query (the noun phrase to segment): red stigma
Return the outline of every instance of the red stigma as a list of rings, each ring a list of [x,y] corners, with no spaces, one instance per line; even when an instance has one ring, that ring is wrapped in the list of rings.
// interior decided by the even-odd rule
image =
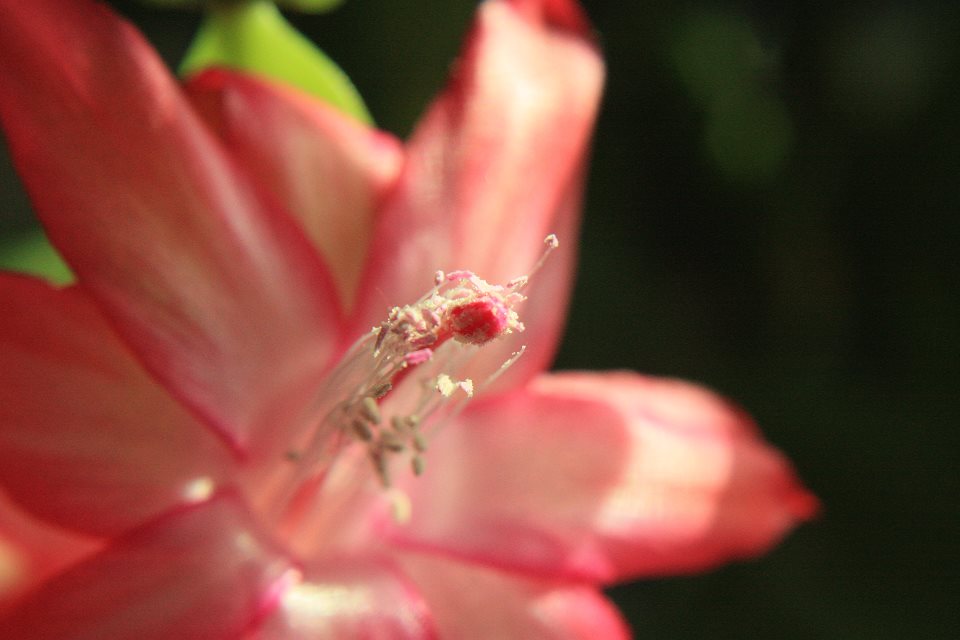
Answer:
[[[508,328],[508,310],[501,301],[490,297],[481,297],[469,302],[452,308],[448,311],[447,320],[449,329],[458,341],[477,345],[481,345],[499,336]]]

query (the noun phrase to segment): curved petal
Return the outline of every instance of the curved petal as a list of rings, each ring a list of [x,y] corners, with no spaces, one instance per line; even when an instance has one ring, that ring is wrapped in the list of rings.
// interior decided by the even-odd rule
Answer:
[[[3,365],[0,369],[0,484],[26,511],[67,528],[97,535],[112,535],[129,528],[185,500],[200,498],[234,467],[226,449],[139,367],[123,344],[118,341],[95,306],[78,289],[57,290],[38,280],[0,273],[0,349]]]
[[[0,611],[6,610],[10,603],[51,576],[98,550],[103,545],[97,540],[75,534],[32,518],[0,492]]]
[[[565,311],[574,258],[582,169],[602,82],[603,70],[599,55],[582,30],[570,30],[563,13],[576,10],[573,1],[530,0],[519,2],[492,0],[481,4],[477,19],[448,87],[423,117],[409,143],[407,161],[397,187],[377,223],[357,326],[363,328],[379,323],[391,306],[414,302],[432,285],[435,270],[470,269],[489,282],[501,284],[529,272],[543,251],[543,239],[551,232],[560,236],[561,248],[526,291],[537,305],[524,319],[528,333],[503,343],[490,357],[495,369],[518,344],[528,344],[528,354],[507,374],[515,379],[542,368],[552,354]]]
[[[406,579],[394,569],[372,560],[342,558],[313,565],[307,570],[302,580],[285,591],[274,614],[268,618],[256,636],[257,640],[340,640],[346,638],[405,640],[428,640],[437,638],[427,606]]]
[[[341,299],[349,306],[355,297],[362,265],[367,252],[375,211],[399,173],[403,156],[401,145],[390,135],[365,127],[326,104],[287,88],[231,71],[216,69],[198,75],[187,84],[187,94],[202,115],[220,136],[230,153],[296,217],[307,234],[325,258],[337,283]]]
[[[530,20],[538,20],[555,27],[585,34],[589,32],[591,28],[588,21],[581,8],[576,2],[569,0],[507,0],[517,11],[526,14]]]
[[[30,2],[4,2],[0,31],[0,114],[17,168],[52,241],[148,369],[239,449],[254,432],[282,424],[314,390],[338,333],[339,314],[333,287],[318,257],[293,220],[268,205],[225,157],[222,149],[186,103],[166,69],[141,36],[101,4],[88,1],[37,0]]]
[[[263,537],[239,503],[230,495],[218,497],[207,503],[176,511],[113,542],[109,547],[49,581],[30,594],[0,620],[0,636],[8,640],[29,639],[106,638],[234,640],[272,611],[295,570],[286,558]]]
[[[573,373],[541,376],[526,391],[474,404],[457,424],[440,435],[430,448],[426,475],[411,484],[413,515],[409,526],[394,533],[401,543],[533,573],[607,581],[701,570],[729,560],[763,553],[799,521],[811,517],[817,507],[816,499],[800,486],[784,456],[760,440],[748,417],[708,390],[681,381],[649,378],[630,373],[604,374]]]
[[[426,555],[410,555],[403,558],[402,565],[428,603],[436,621],[440,637],[464,640],[628,640],[630,634],[618,611],[593,586],[542,581],[500,572],[491,568],[464,564]]]

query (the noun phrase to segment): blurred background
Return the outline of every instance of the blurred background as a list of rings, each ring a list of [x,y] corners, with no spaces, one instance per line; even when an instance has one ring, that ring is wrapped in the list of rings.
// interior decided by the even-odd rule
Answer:
[[[584,1],[608,58],[609,82],[595,142],[583,232],[582,260],[567,334],[557,368],[628,368],[700,381],[735,399],[754,415],[769,439],[791,456],[800,474],[825,503],[822,519],[801,528],[768,556],[703,575],[644,581],[611,590],[639,638],[882,639],[960,637],[960,279],[960,263],[953,253],[960,240],[960,6],[952,2],[813,2],[660,2]],[[349,0],[334,13],[291,19],[351,75],[380,126],[404,137],[444,79],[476,4],[468,0]],[[34,259],[27,233],[35,224],[6,156],[0,159],[0,262],[23,265]],[[138,24],[172,64],[178,60],[198,23],[198,14],[150,10],[133,2],[111,3]]]

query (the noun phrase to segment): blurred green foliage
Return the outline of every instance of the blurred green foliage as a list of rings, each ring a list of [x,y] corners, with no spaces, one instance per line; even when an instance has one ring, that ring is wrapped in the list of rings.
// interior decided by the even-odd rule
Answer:
[[[243,4],[251,0],[140,0],[143,4],[164,8],[177,8],[200,9],[214,5],[226,6]],[[308,13],[320,13],[332,10],[339,6],[344,0],[276,0],[277,4],[283,8]]]
[[[222,66],[241,70],[298,88],[323,100],[364,123],[371,124],[372,119],[362,99],[345,73],[310,41],[290,26],[270,0],[247,0],[233,4],[214,4],[204,19],[179,67],[180,75],[187,76],[213,66]]]
[[[954,253],[960,239],[960,85],[960,8],[954,3],[926,1],[828,3],[805,0],[785,6],[744,1],[667,3],[585,0],[608,59],[609,82],[593,156],[577,286],[558,367],[627,368],[703,381],[749,408],[769,438],[794,460],[801,475],[825,503],[823,519],[800,529],[767,557],[702,575],[643,581],[611,590],[640,638],[810,640],[953,639],[960,626],[955,594],[960,592],[960,428],[960,330],[960,263]],[[432,95],[441,87],[475,4],[468,0],[354,0],[332,14],[290,18],[348,71],[383,127],[405,136]],[[114,3],[143,26],[172,63],[178,61],[197,24],[197,16],[150,12],[130,2]],[[0,163],[0,224],[5,237],[32,224],[11,171]]]
[[[792,122],[781,99],[766,85],[776,70],[777,61],[773,53],[764,49],[748,21],[741,15],[700,9],[683,16],[670,40],[669,50],[678,78],[704,113],[704,153],[720,173],[733,180],[751,184],[776,179],[792,149]]]
[[[73,282],[74,276],[57,252],[50,244],[40,229],[30,229],[18,233],[4,234],[0,239],[0,269],[41,276],[53,284],[64,285]]]

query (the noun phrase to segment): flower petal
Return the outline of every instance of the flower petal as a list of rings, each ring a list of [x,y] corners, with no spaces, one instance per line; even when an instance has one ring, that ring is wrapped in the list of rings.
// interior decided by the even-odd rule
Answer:
[[[0,493],[0,611],[4,610],[10,603],[51,576],[99,549],[102,544],[97,540],[74,534],[34,519]]]
[[[584,160],[602,83],[603,70],[599,55],[582,30],[572,30],[562,14],[576,9],[572,0],[509,2],[493,0],[481,4],[476,22],[450,84],[421,120],[410,142],[406,165],[396,188],[377,223],[357,327],[376,325],[391,306],[413,302],[431,285],[435,270],[470,269],[489,282],[502,283],[528,273],[544,250],[542,241],[550,232],[559,235],[562,246],[526,292],[537,302],[524,318],[528,333],[504,344],[492,358],[497,367],[520,343],[528,344],[528,353],[510,372],[511,377],[541,369],[552,354],[565,310],[572,271]]]
[[[293,570],[288,560],[261,535],[235,497],[226,494],[202,505],[181,509],[114,541],[109,547],[49,581],[29,595],[0,621],[0,636],[8,640],[77,638],[200,639],[235,639],[272,611]]]
[[[625,640],[631,636],[618,611],[592,586],[536,580],[503,573],[490,568],[464,564],[426,555],[410,555],[403,558],[402,564],[428,602],[437,624],[440,637],[462,640]]]
[[[375,210],[394,181],[402,164],[402,149],[394,137],[363,126],[326,104],[284,87],[230,71],[217,69],[203,73],[191,80],[187,87],[188,94],[201,113],[219,134],[232,155],[294,215],[327,261],[336,280],[341,299],[349,304],[354,299],[362,265],[367,252]]]
[[[33,514],[73,530],[102,535],[116,534],[185,500],[203,497],[234,465],[225,448],[141,369],[80,289],[59,290],[37,280],[0,273],[0,298],[4,310],[0,317],[0,350],[4,366],[0,368],[0,483],[13,499]]]
[[[371,560],[340,558],[311,566],[302,580],[285,591],[274,614],[267,619],[257,635],[257,640],[338,640],[346,638],[380,638],[394,640],[425,640],[437,637],[425,603],[404,577],[393,569]]]
[[[186,103],[170,75],[142,37],[98,2],[39,0],[28,2],[5,2],[0,28],[0,112],[15,162],[52,241],[148,369],[239,449],[256,430],[274,427],[298,410],[320,377],[338,333],[338,311],[332,283],[304,235],[278,208],[269,206],[227,159],[220,146]]]
[[[401,543],[533,573],[608,581],[701,570],[729,560],[763,553],[799,521],[810,517],[817,508],[816,500],[800,486],[784,456],[760,440],[748,417],[711,392],[685,382],[644,377],[628,373],[599,375],[574,373],[539,377],[527,391],[474,404],[456,425],[444,431],[430,447],[427,474],[410,484],[414,508],[411,524],[395,534]]]

